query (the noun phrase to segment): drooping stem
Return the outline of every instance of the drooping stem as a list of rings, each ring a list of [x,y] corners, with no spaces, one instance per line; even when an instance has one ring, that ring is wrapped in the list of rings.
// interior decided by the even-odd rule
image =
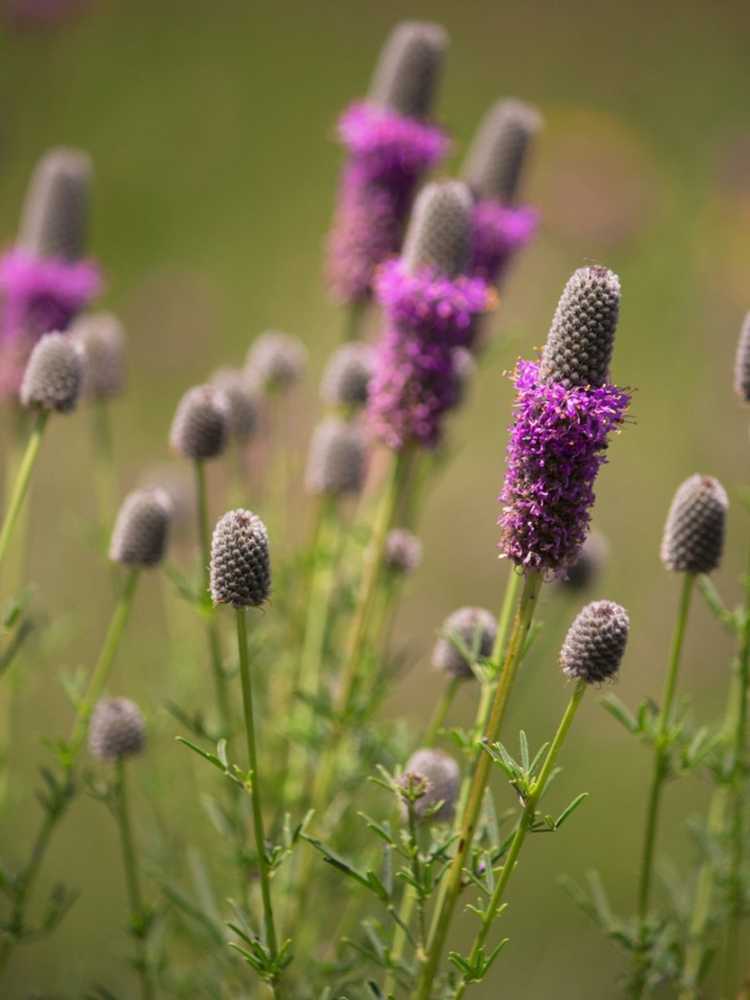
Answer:
[[[249,666],[245,612],[245,608],[237,608],[236,613],[236,624],[247,750],[251,784],[251,799],[253,822],[264,915],[265,937],[272,959],[277,959],[278,950],[270,888],[270,879],[263,820],[261,783],[257,754],[252,686]]]
[[[588,686],[584,680],[578,680],[545,758],[542,768],[526,799],[523,811],[503,864],[502,870],[489,901],[483,912],[480,928],[472,945],[471,960],[476,961],[480,951],[484,946],[488,935],[504,899],[505,891],[516,866],[519,856],[527,835],[533,827],[537,806],[546,788],[560,752],[579,706]],[[464,979],[457,990],[454,1000],[458,1000],[464,995],[468,982]]]
[[[92,419],[92,435],[93,439],[95,488],[97,500],[99,528],[103,539],[105,538],[111,526],[117,493],[117,482],[109,404],[104,400],[97,399],[93,401],[91,409]]]
[[[122,757],[117,759],[114,792],[114,808],[119,830],[124,869],[131,916],[131,923],[137,943],[137,959],[136,966],[140,979],[143,1000],[153,1000],[155,994],[148,966],[146,912],[141,892],[139,875],[129,810],[126,777],[126,766]]]
[[[215,609],[209,599],[210,573],[210,528],[205,470],[205,463],[201,460],[194,461],[198,537],[200,545],[202,601],[201,608],[205,617],[210,660],[221,733],[224,738],[228,739],[231,733],[231,711],[226,674],[224,670],[217,616]]]
[[[9,498],[8,505],[0,534],[0,564],[4,560],[21,510],[28,490],[31,476],[40,448],[44,432],[49,416],[49,412],[40,410],[36,415],[31,431]]]
[[[78,703],[68,748],[68,768],[72,769],[87,733],[89,720],[94,707],[102,693],[116,656],[131,610],[140,574],[140,568],[134,567],[128,569],[124,584],[98,660],[91,674],[84,694]]]
[[[433,917],[426,958],[414,996],[418,1000],[429,1000],[442,956],[451,922],[462,887],[464,867],[467,861],[481,812],[482,803],[490,772],[491,759],[480,746],[477,750],[467,797],[461,818],[458,845],[449,869],[441,884],[440,892]],[[495,690],[490,712],[483,734],[483,741],[493,742],[498,739],[521,658],[525,640],[532,622],[542,583],[539,573],[530,571],[525,578],[499,683]]]
[[[646,945],[646,930],[650,899],[660,806],[663,787],[669,771],[669,732],[683,646],[696,575],[687,572],[684,577],[660,712],[657,719],[652,783],[648,803],[638,895],[638,914],[641,942],[641,954],[636,957],[641,969],[637,978],[636,991],[639,996],[645,987],[644,949]]]

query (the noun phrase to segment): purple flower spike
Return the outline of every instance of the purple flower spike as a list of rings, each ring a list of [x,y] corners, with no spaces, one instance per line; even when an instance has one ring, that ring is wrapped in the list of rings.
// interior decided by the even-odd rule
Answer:
[[[500,498],[503,507],[500,519],[502,554],[518,565],[551,576],[557,575],[573,562],[586,537],[595,496],[593,486],[599,469],[605,461],[608,435],[622,425],[630,399],[628,392],[611,385],[566,387],[560,383],[540,381],[538,363],[520,361],[514,374],[517,393],[514,420],[507,452],[506,478]]]
[[[91,261],[68,262],[58,258],[43,258],[34,256],[23,250],[17,248],[9,251],[0,260],[0,301],[2,305],[2,320],[0,324],[0,398],[17,395],[26,361],[34,345],[43,334],[53,330],[65,331],[74,318],[90,303],[102,286],[99,268]]]
[[[473,242],[470,272],[492,284],[499,285],[515,255],[533,239],[538,225],[538,212],[529,206],[511,207],[491,199],[478,202],[475,206],[473,216]]]

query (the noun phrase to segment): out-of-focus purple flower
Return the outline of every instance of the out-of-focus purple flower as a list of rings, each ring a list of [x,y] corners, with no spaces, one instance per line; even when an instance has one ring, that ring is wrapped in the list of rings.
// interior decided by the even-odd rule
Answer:
[[[541,117],[535,109],[516,100],[502,100],[491,108],[482,121],[470,149],[463,172],[463,177],[476,198],[473,221],[473,251],[470,273],[480,276],[499,286],[513,258],[533,237],[537,229],[538,213],[531,207],[517,204],[523,175],[533,141],[541,126]]]
[[[371,293],[375,271],[386,259],[398,253],[416,187],[421,177],[446,154],[449,141],[441,129],[425,120],[431,106],[445,42],[444,32],[435,25],[408,23],[397,26],[383,51],[367,101],[355,102],[346,109],[339,122],[338,135],[348,154],[341,181],[338,203],[328,245],[328,270],[330,285],[336,297],[345,302],[364,301]]]
[[[42,335],[51,331],[64,331],[100,290],[101,282],[100,271],[94,262],[83,258],[87,231],[88,205],[91,171],[89,158],[75,150],[54,150],[43,157],[33,173],[23,210],[17,243],[0,258],[0,396],[7,397],[17,395],[26,362],[33,347]]]
[[[461,374],[456,348],[470,346],[475,332],[477,317],[488,308],[490,297],[485,281],[461,274],[466,262],[471,221],[471,198],[464,184],[451,182],[427,186],[418,199],[402,257],[383,266],[376,280],[376,294],[386,316],[386,326],[378,345],[368,407],[368,419],[375,436],[392,449],[401,449],[410,443],[433,448],[440,440],[443,417],[460,400]]]
[[[608,436],[622,425],[630,399],[629,393],[605,381],[618,317],[619,283],[616,276],[602,267],[579,269],[569,281],[558,306],[541,364],[521,360],[515,369],[516,405],[507,453],[506,477],[500,499],[501,552],[519,566],[551,576],[558,575],[573,563],[587,535],[596,475],[606,460]]]

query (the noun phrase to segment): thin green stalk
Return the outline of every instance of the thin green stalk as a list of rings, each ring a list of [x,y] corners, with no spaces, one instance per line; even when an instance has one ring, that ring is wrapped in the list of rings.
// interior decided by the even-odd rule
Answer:
[[[0,563],[4,560],[20,512],[27,493],[33,468],[39,452],[45,427],[49,417],[49,412],[40,410],[36,415],[26,447],[9,499],[8,505],[0,534]]]
[[[472,945],[471,960],[476,961],[480,951],[484,947],[489,933],[503,901],[506,888],[515,868],[526,837],[533,825],[537,806],[544,793],[562,747],[587,687],[586,681],[578,680],[546,756],[542,768],[527,797],[523,811],[503,865],[502,871],[493,891],[491,898],[484,911],[479,930]],[[457,990],[454,1000],[458,1000],[464,995],[468,982],[464,979]]]
[[[638,917],[643,951],[650,900],[655,849],[662,792],[669,769],[669,731],[686,629],[696,576],[687,572],[684,576],[661,708],[656,725],[654,769],[648,805],[638,895]],[[641,995],[645,985],[644,957],[642,953],[637,959],[642,968],[636,984],[637,995]]]
[[[68,748],[68,768],[72,770],[87,732],[89,720],[94,707],[102,693],[116,656],[132,606],[140,574],[140,568],[134,567],[129,569],[98,660],[90,677],[85,693],[78,703]]]
[[[126,777],[126,766],[122,757],[117,759],[116,766],[116,775],[114,791],[115,812],[119,830],[125,876],[131,916],[131,922],[136,940],[137,954],[136,966],[140,979],[142,997],[146,1000],[152,1000],[156,996],[149,972],[145,923],[147,915],[141,892],[139,876],[129,811]]]
[[[469,790],[460,825],[460,834],[457,849],[449,869],[442,882],[433,918],[426,958],[414,996],[418,1000],[429,1000],[441,960],[451,922],[463,885],[463,871],[470,852],[489,776],[491,759],[481,746],[477,750]],[[538,572],[529,572],[525,578],[501,676],[495,692],[488,720],[483,733],[483,741],[495,742],[499,735],[522,654],[525,640],[532,622],[543,579]]]
[[[201,460],[194,460],[198,538],[200,545],[202,595],[202,606],[206,621],[206,628],[212,674],[222,736],[228,739],[231,733],[231,708],[221,648],[221,642],[216,611],[209,599],[210,575],[210,528],[205,469],[205,463]]]
[[[278,948],[271,897],[267,854],[263,820],[260,775],[257,755],[252,688],[248,656],[245,609],[240,607],[236,611],[236,625],[247,749],[251,784],[251,802],[263,907],[266,942],[273,960],[278,957]]]
[[[463,678],[458,676],[452,678],[445,686],[420,744],[424,747],[431,747],[435,742],[438,734],[444,723]]]

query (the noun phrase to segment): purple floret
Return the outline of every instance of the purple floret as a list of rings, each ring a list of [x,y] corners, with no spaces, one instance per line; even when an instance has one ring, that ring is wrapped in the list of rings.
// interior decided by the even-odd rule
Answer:
[[[100,290],[101,278],[97,265],[90,261],[69,262],[56,258],[40,258],[14,247],[0,259],[0,396],[6,397],[17,394],[29,354],[40,337],[49,331],[64,331]]]
[[[524,568],[543,572],[547,576],[556,576],[573,562],[586,537],[595,496],[593,486],[599,469],[605,461],[608,435],[621,426],[631,398],[627,392],[612,385],[567,388],[559,383],[542,383],[539,379],[539,364],[520,360],[515,373],[516,399],[514,418],[508,450],[505,482],[499,499],[503,506],[500,518],[502,554]]]
[[[483,278],[490,283],[497,284],[502,280],[515,254],[528,244],[535,234],[538,223],[538,213],[534,208],[527,206],[516,207],[508,206],[494,199],[481,200],[475,205],[473,214],[472,255],[470,273]]]
[[[462,276],[449,279],[426,270],[415,273],[406,272],[401,261],[390,261],[378,274],[375,291],[386,316],[386,328],[377,347],[368,407],[368,422],[375,436],[389,447],[399,449],[410,443],[432,448],[440,441],[444,414],[457,404],[460,394],[460,372],[456,363],[456,348],[468,346],[472,341],[478,316],[487,309],[491,299],[486,283],[479,279]]]
[[[332,289],[338,298],[346,302],[362,300],[370,294],[375,271],[379,265],[399,251],[406,221],[416,186],[420,178],[445,155],[448,147],[447,136],[436,126],[412,119],[366,102],[351,104],[339,121],[339,137],[350,154],[344,168],[333,226],[329,239],[329,277]]]

